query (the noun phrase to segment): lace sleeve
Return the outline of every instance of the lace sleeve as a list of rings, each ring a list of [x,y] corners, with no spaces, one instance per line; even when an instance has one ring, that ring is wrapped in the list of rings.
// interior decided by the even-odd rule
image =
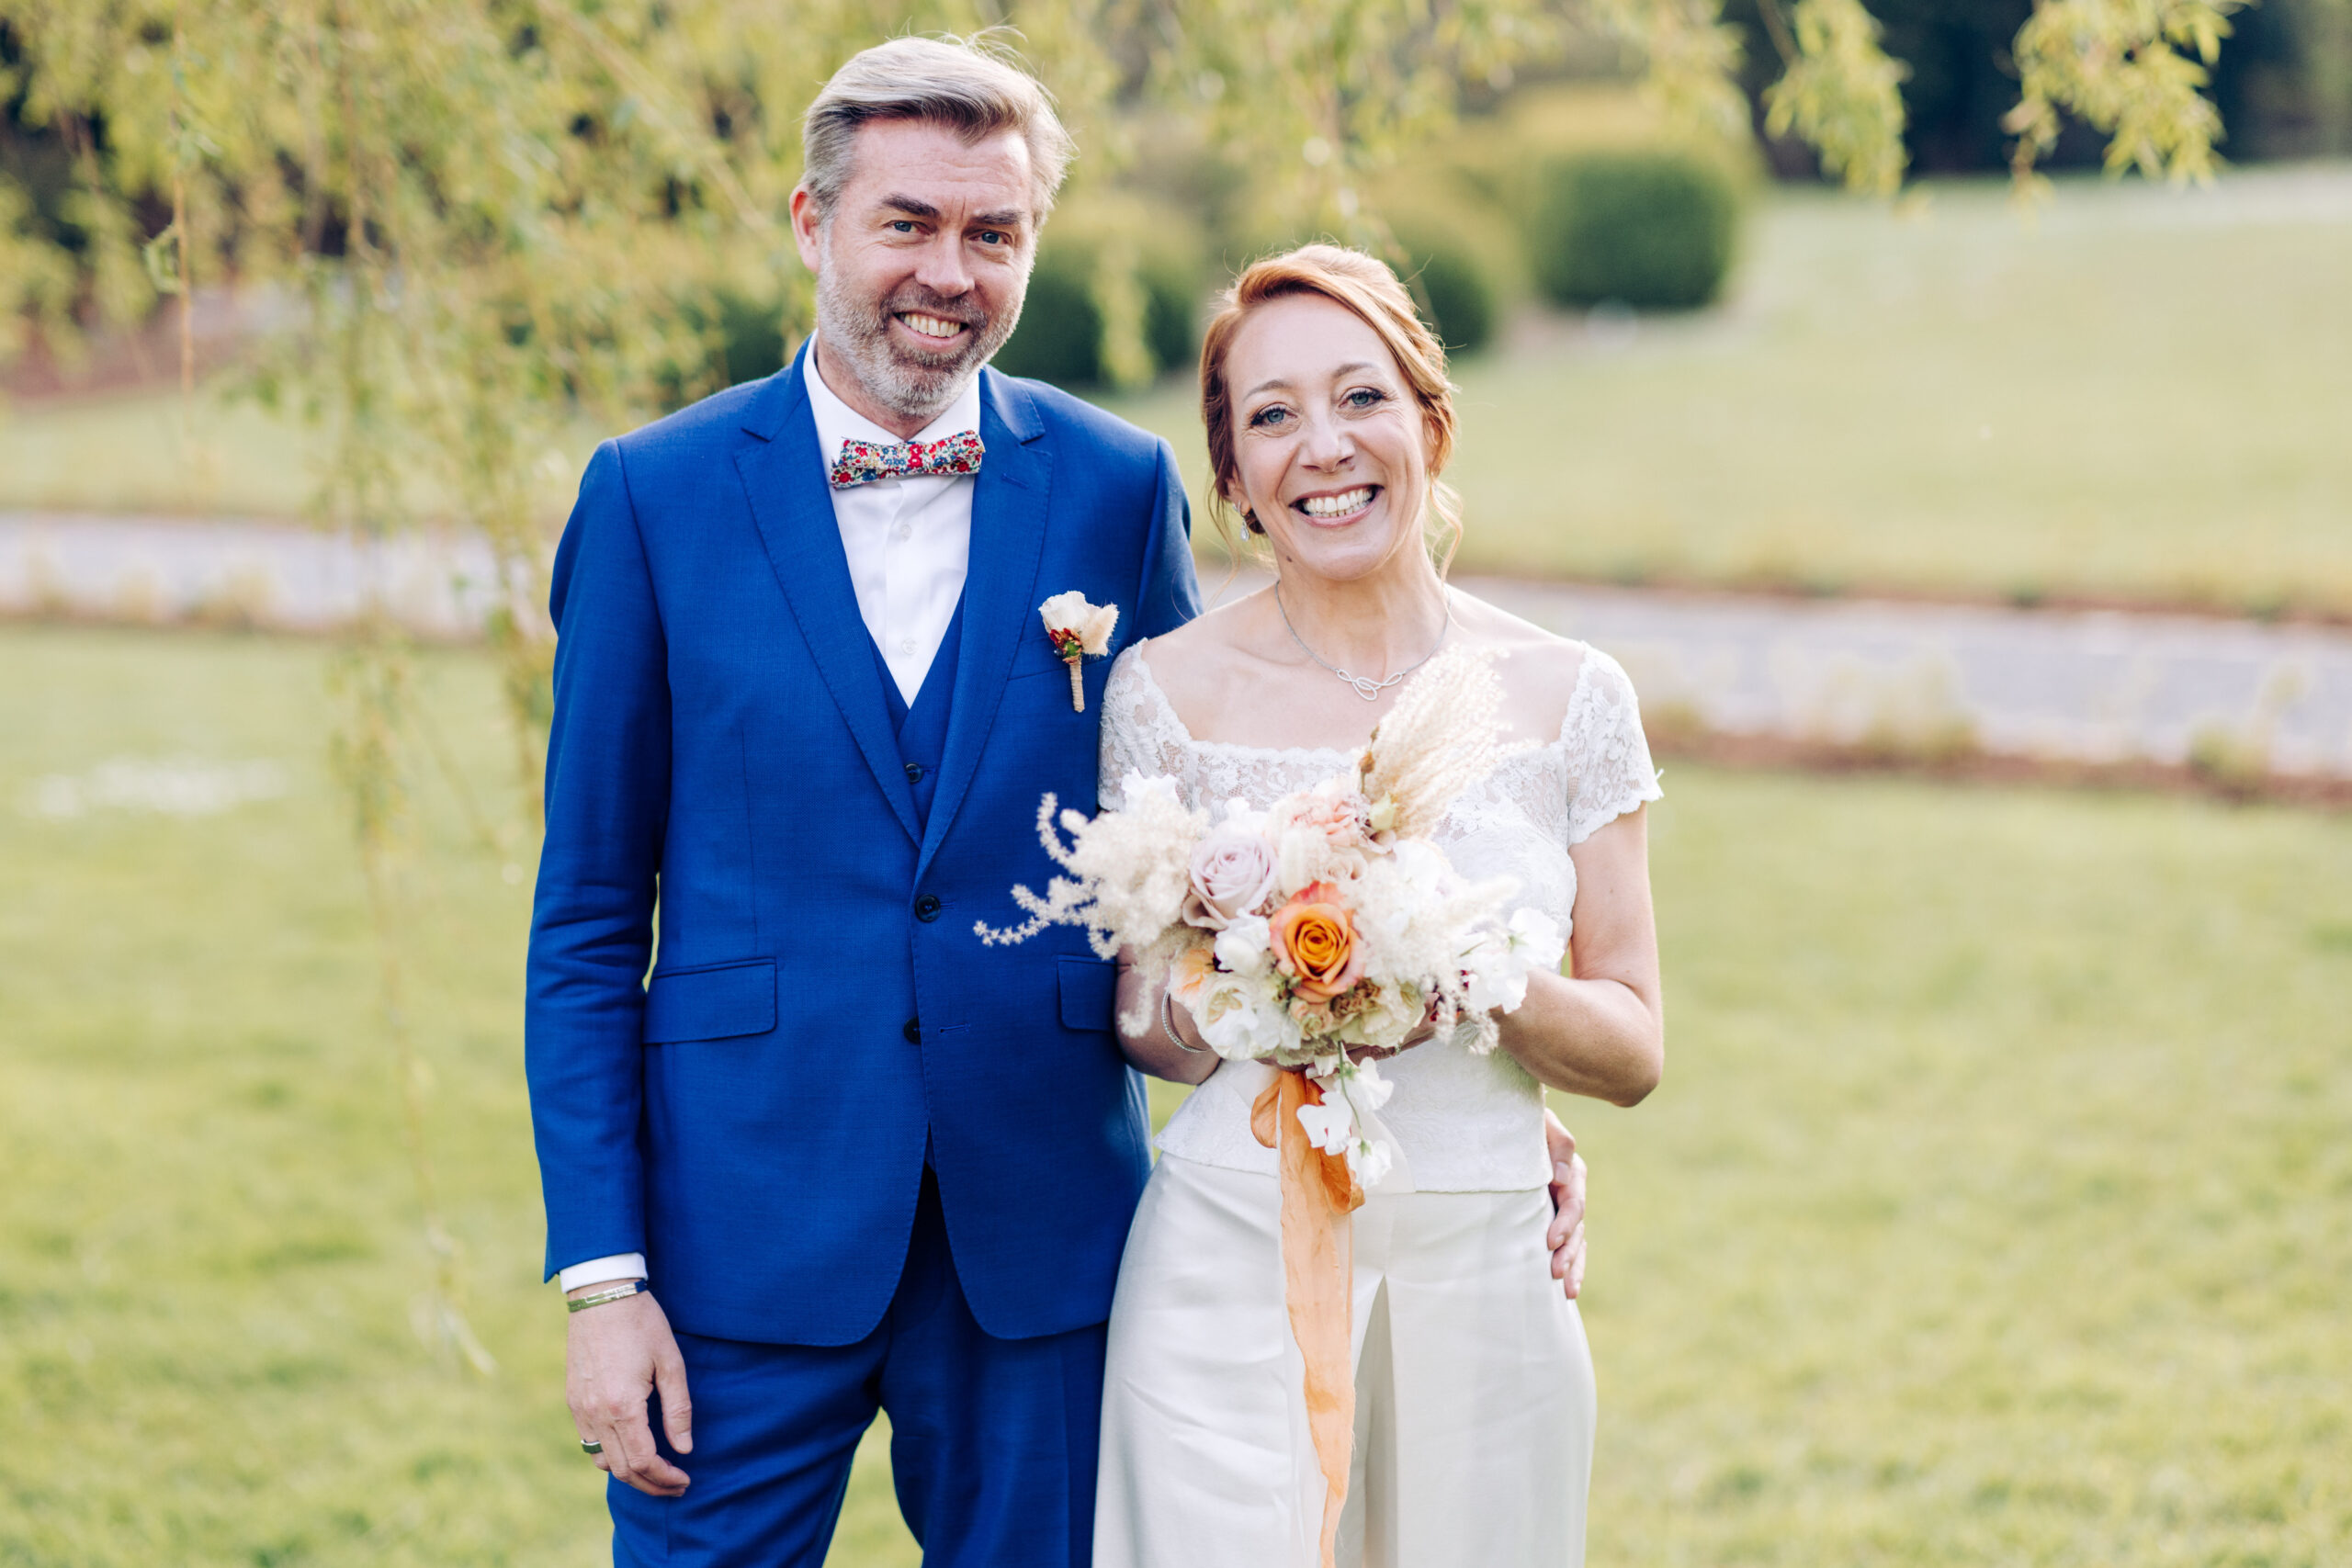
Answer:
[[[1189,782],[1184,778],[1182,737],[1142,659],[1142,641],[1122,652],[1103,686],[1097,791],[1104,809],[1117,809],[1123,805],[1123,784],[1128,773],[1176,777],[1189,797]]]
[[[1629,679],[1615,659],[1588,645],[1561,732],[1572,777],[1567,842],[1576,845],[1618,817],[1663,795],[1640,722],[1636,694]]]

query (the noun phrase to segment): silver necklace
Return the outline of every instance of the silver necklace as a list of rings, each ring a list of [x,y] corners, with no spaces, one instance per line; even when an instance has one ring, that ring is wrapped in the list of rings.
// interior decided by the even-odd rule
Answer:
[[[1398,684],[1435,656],[1442,646],[1451,628],[1452,610],[1450,595],[1445,598],[1445,619],[1436,641],[1429,652],[1412,664],[1383,680],[1375,681],[1368,677],[1353,674],[1325,660],[1306,643],[1288,616],[1278,581],[1272,586],[1278,610],[1294,641],[1313,662],[1350,685],[1361,698],[1367,702],[1375,701],[1382,693]]]

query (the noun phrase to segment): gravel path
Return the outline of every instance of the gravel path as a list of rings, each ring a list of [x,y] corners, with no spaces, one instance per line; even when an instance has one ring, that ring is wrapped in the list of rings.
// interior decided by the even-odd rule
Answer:
[[[2265,751],[2271,771],[2352,778],[2352,630],[2156,614],[2028,610],[1860,600],[1810,601],[1736,595],[1669,593],[1496,580],[1464,580],[1464,585],[1533,621],[1609,649],[1628,667],[1648,709],[1679,704],[1706,728],[1844,743],[1883,739],[1926,750],[1964,737],[1990,751],[2089,762],[2184,762],[2199,743]]]
[[[1535,622],[1609,649],[1632,671],[1652,721],[1832,743],[1880,743],[1928,751],[1969,743],[1992,752],[2074,761],[2180,763],[2197,748],[2227,748],[2282,773],[2352,779],[2352,629],[2154,615],[1654,592],[1468,577],[1462,585]],[[368,547],[285,524],[0,513],[0,615],[51,614],[132,622],[208,619],[306,631],[326,631],[354,616],[373,584],[408,625],[429,637],[466,637],[493,601],[488,552],[475,540],[425,535]]]

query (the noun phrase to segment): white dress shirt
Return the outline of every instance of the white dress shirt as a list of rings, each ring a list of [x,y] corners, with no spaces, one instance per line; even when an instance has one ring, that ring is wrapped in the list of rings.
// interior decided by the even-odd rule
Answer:
[[[911,706],[954,618],[967,576],[974,476],[888,478],[830,492],[859,613],[903,699]],[[896,444],[899,438],[859,415],[825,383],[813,344],[803,364],[821,461],[828,471],[848,440]],[[641,1253],[598,1258],[564,1268],[559,1273],[560,1289],[568,1292],[582,1286],[646,1277],[646,1263]],[[979,426],[979,391],[976,374],[944,412],[912,438],[927,443]]]
[[[956,613],[967,573],[974,475],[885,479],[830,493],[861,616],[904,700],[911,706]],[[818,354],[812,350],[805,361],[806,382],[820,451],[829,468],[847,440],[896,444],[899,438],[859,415],[827,385],[818,369]],[[912,438],[925,444],[979,427],[979,389],[975,376],[943,413]]]

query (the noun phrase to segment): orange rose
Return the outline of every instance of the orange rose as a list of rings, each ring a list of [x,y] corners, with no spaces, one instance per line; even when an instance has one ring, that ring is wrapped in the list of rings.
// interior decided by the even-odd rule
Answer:
[[[1312,1001],[1326,1001],[1353,987],[1364,965],[1349,915],[1331,885],[1317,882],[1304,888],[1269,919],[1272,947],[1279,968],[1294,981],[1294,994]]]

